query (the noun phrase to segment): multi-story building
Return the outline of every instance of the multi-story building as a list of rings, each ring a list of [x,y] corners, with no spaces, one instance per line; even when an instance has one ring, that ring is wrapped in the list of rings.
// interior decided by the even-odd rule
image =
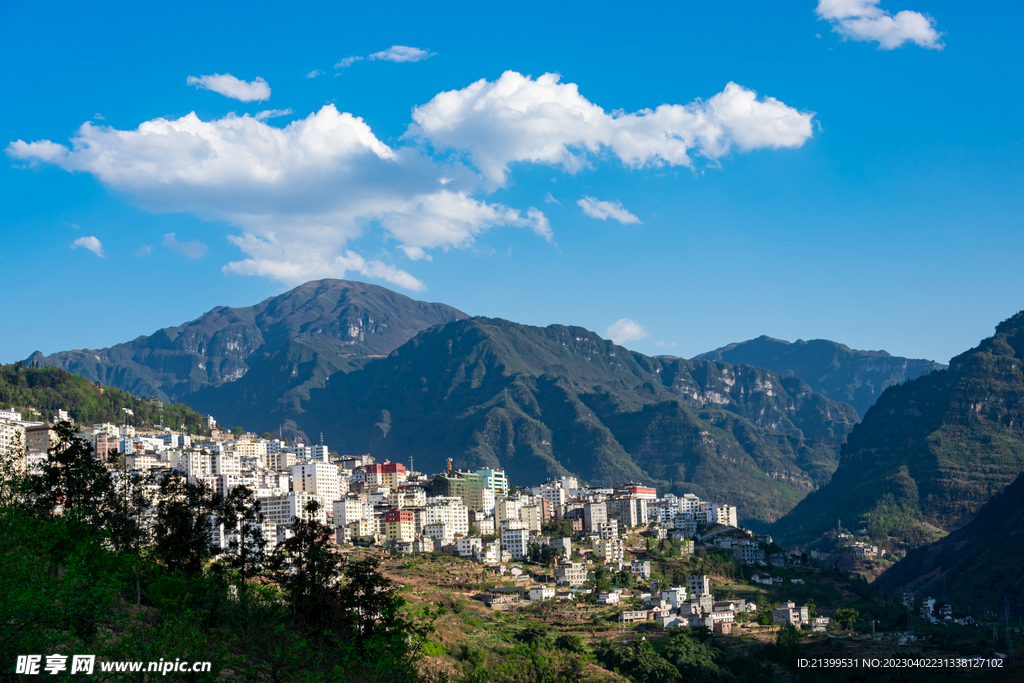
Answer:
[[[57,443],[57,436],[52,426],[48,424],[41,424],[25,427],[24,432],[24,442],[26,451],[29,456],[46,454],[50,448]]]
[[[583,515],[584,529],[590,532],[596,532],[599,528],[599,524],[608,522],[607,508],[604,501],[599,502],[589,502],[583,505]]]
[[[337,527],[342,526],[347,526],[354,521],[367,519],[373,516],[373,506],[360,498],[349,497],[332,502],[332,515],[333,525]]]
[[[214,476],[213,465],[213,456],[209,453],[193,450],[182,453],[179,458],[177,469],[183,471],[188,480],[194,483],[197,478],[202,477],[210,477]]]
[[[528,530],[540,533],[542,528],[542,510],[540,505],[523,505],[519,511],[519,516],[524,525]]]
[[[451,530],[453,536],[468,536],[468,510],[460,497],[433,497],[427,499],[423,525],[439,522],[446,524]]]
[[[708,576],[704,575],[689,575],[686,579],[686,588],[692,596],[710,595],[710,580]]]
[[[500,468],[486,468],[475,471],[479,477],[483,486],[491,490],[497,495],[506,495],[509,490],[509,484],[504,470]]]
[[[262,441],[240,440],[227,445],[227,450],[232,451],[240,461],[244,459],[253,459],[264,467],[267,468],[267,441]]]
[[[470,538],[460,538],[455,541],[457,554],[461,557],[466,558],[479,558],[482,554],[482,538],[472,537]]]
[[[0,419],[0,455],[20,453],[24,445],[25,435],[25,427],[5,419]],[[13,414],[21,416],[18,412]],[[14,412],[12,411],[3,411],[6,412]]]
[[[592,551],[595,556],[601,558],[606,562],[621,563],[624,557],[624,550],[622,541],[617,537],[609,539],[594,539],[592,542]]]
[[[806,606],[798,607],[791,601],[785,603],[781,603],[778,608],[772,610],[772,626],[778,626],[791,625],[798,628],[809,620],[808,608]]]
[[[327,504],[340,499],[338,469],[336,465],[319,462],[297,464],[291,467],[292,491],[300,491],[318,494]]]
[[[651,500],[655,500],[657,496],[656,488],[646,487],[637,482],[631,482],[614,488],[616,497],[625,496],[636,499]]]
[[[507,528],[503,528],[501,534],[501,540],[503,549],[509,552],[514,560],[523,558],[527,554],[529,539],[529,531],[525,529]]]
[[[622,527],[629,527],[646,526],[648,522],[647,500],[642,498],[616,498],[605,502],[608,518],[617,520]]]
[[[558,585],[563,585],[576,586],[581,585],[587,581],[587,571],[585,563],[577,563],[565,561],[557,564],[554,571],[555,580]]]
[[[239,476],[241,473],[241,461],[234,453],[228,452],[212,454],[211,457],[212,473],[217,476]]]
[[[560,556],[564,558],[570,558],[572,553],[571,544],[571,539],[567,537],[562,538],[552,538],[549,544],[554,551]]]
[[[265,518],[277,524],[291,524],[296,517],[307,520],[314,519],[324,524],[327,520],[327,511],[319,497],[315,494],[303,492],[293,492],[285,495],[260,498],[262,512]],[[320,507],[315,517],[310,515],[306,508],[309,503],[314,500],[320,503]]]
[[[370,486],[385,486],[391,488],[396,488],[407,479],[407,473],[406,468],[401,463],[395,463],[385,460],[383,463],[367,465],[365,469],[366,475],[366,484]]]
[[[392,547],[396,543],[400,541],[407,541],[411,542],[415,539],[414,516],[411,511],[395,509],[386,512],[384,516],[385,526],[385,537],[388,547]]]

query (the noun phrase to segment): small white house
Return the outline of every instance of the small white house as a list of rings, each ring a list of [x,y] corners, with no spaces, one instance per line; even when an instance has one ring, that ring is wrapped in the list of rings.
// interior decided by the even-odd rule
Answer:
[[[598,604],[615,604],[619,603],[619,594],[615,592],[611,592],[609,593],[603,593],[599,594],[597,600]]]
[[[554,599],[555,595],[555,588],[552,586],[543,585],[534,587],[529,590],[529,597],[530,601],[540,601]]]

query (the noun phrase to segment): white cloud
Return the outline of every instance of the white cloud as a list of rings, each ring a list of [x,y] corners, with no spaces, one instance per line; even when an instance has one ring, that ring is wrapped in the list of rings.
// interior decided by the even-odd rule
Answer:
[[[137,130],[121,130],[84,123],[69,148],[49,141],[9,143],[7,155],[32,162],[49,161],[69,171],[91,172],[107,186],[130,195],[137,203],[152,211],[190,212],[206,219],[224,221],[241,230],[229,238],[246,256],[224,268],[227,273],[270,276],[292,285],[316,277],[341,277],[348,270],[413,289],[422,289],[423,283],[405,271],[354,253],[347,244],[373,228],[398,241],[399,249],[412,260],[427,259],[427,250],[470,248],[479,234],[503,224],[528,228],[550,242],[553,233],[545,214],[533,207],[524,211],[475,199],[470,195],[479,188],[479,178],[463,165],[439,165],[415,148],[393,149],[378,139],[363,120],[329,105],[280,129],[250,116],[231,116],[204,122],[193,113],[174,120],[157,119],[141,124]]]
[[[179,252],[189,258],[194,259],[202,257],[208,250],[207,245],[199,241],[181,242],[176,239],[176,235],[172,232],[164,235],[163,245]]]
[[[519,161],[560,165],[570,174],[590,164],[588,155],[608,149],[629,167],[672,165],[692,166],[691,151],[714,161],[735,149],[745,151],[762,148],[799,147],[812,136],[812,113],[799,111],[769,96],[758,100],[756,93],[732,82],[708,100],[698,100],[686,105],[665,105],[632,113],[608,112],[581,96],[575,83],[561,83],[558,74],[546,74],[536,79],[508,70],[495,82],[480,80],[463,89],[440,93],[426,104],[414,109],[409,135],[430,143],[434,148],[464,150],[480,172],[496,187],[505,184],[511,163]]]
[[[646,330],[638,323],[634,320],[626,318],[622,318],[611,325],[605,330],[605,337],[612,340],[615,344],[622,344],[627,342],[640,340],[649,336]]]
[[[221,269],[225,274],[254,275],[266,277],[286,283],[300,283],[313,279],[319,279],[329,277],[344,278],[347,271],[353,271],[367,277],[380,279],[400,287],[415,291],[422,291],[426,289],[424,283],[405,271],[379,261],[369,261],[351,250],[344,253],[330,258],[322,258],[314,252],[303,255],[300,261],[274,260],[251,258],[227,264]]]
[[[557,205],[561,205],[561,202],[556,199],[550,191],[548,191],[545,198],[545,203],[553,203]]]
[[[604,220],[611,218],[623,224],[640,224],[641,222],[638,217],[632,214],[617,200],[615,202],[601,201],[589,196],[586,196],[577,201],[577,205],[581,207],[584,213],[589,216],[596,219]]]
[[[254,116],[257,120],[262,121],[274,118],[291,115],[295,112],[290,107],[285,109],[274,109],[258,111]]]
[[[679,345],[675,342],[668,343],[662,340],[655,342],[655,346],[665,348],[673,348]]]
[[[252,83],[241,80],[229,74],[213,74],[199,77],[189,76],[187,80],[187,85],[194,85],[198,88],[213,91],[230,98],[245,102],[269,100],[271,94],[271,90],[267,82],[259,76]]]
[[[342,59],[334,65],[334,69],[345,68],[350,66],[354,63],[358,61],[362,61],[364,58],[361,56],[351,56]]]
[[[102,258],[104,256],[102,244],[99,239],[94,236],[85,236],[77,239],[71,244],[71,249],[77,249],[81,247],[90,251]]]
[[[9,142],[7,156],[30,164],[52,163],[70,172],[85,171],[151,212],[187,212],[230,227],[229,241],[241,250],[241,258],[223,267],[226,273],[271,277],[287,284],[353,272],[415,290],[425,287],[420,279],[381,258],[357,253],[352,242],[367,235],[396,241],[399,252],[412,261],[430,260],[432,250],[471,249],[482,234],[501,226],[527,228],[552,243],[553,233],[546,215],[536,207],[511,207],[479,198],[482,192],[504,181],[512,161],[561,164],[569,172],[593,161],[587,154],[607,148],[629,165],[690,164],[687,149],[714,159],[730,150],[801,145],[810,135],[811,113],[801,113],[771,98],[760,99],[734,83],[708,101],[629,114],[608,114],[550,74],[535,80],[510,72],[494,83],[481,81],[464,90],[442,93],[418,110],[401,147],[383,143],[362,119],[329,105],[278,128],[267,121],[281,110],[202,121],[194,112],[176,119],[155,118],[127,131],[86,121],[66,146],[47,140]],[[594,209],[618,220],[637,220],[620,205],[592,199]],[[446,148],[468,151],[480,173],[445,152]],[[183,248],[172,233],[168,245]]]
[[[93,118],[96,120],[105,120],[105,118],[102,114],[97,112],[98,113],[94,113]]]
[[[413,47],[398,45],[394,45],[386,50],[369,55],[368,59],[373,60],[382,60],[394,62],[417,62],[427,59],[435,54],[427,50]]]
[[[925,48],[941,50],[944,46],[940,33],[936,31],[932,18],[918,12],[905,10],[893,15],[877,6],[881,0],[820,0],[815,12],[820,18],[830,21],[834,32],[858,41],[877,42],[882,49],[892,50],[909,41]]]
[[[311,79],[315,78],[320,75],[324,73],[321,69],[315,69],[306,74],[306,78]]]
[[[152,245],[145,245],[134,252],[134,257],[146,257],[151,256],[152,252]]]

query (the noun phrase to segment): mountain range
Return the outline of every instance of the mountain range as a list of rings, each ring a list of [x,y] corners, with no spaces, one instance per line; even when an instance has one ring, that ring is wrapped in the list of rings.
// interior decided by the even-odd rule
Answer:
[[[1024,311],[999,324],[993,336],[951,360],[949,367],[887,389],[850,434],[842,448],[839,466],[828,484],[812,493],[774,527],[774,533],[785,543],[810,543],[843,520],[844,526],[865,526],[874,540],[888,544],[915,545],[968,523],[980,507],[1024,472]]]
[[[251,421],[276,428],[289,424],[312,388],[321,387],[330,375],[358,368],[373,358],[385,356],[424,328],[467,317],[464,313],[444,304],[418,302],[377,285],[331,279],[310,282],[253,306],[241,308],[218,307],[192,321],[104,349],[66,351],[45,356],[36,351],[25,363],[58,367],[104,385],[114,386],[138,396],[185,403],[198,410],[215,414],[224,424],[248,426]]]
[[[28,362],[55,366],[138,395],[178,401],[214,415],[224,424],[304,438],[322,431],[334,449],[405,459],[411,454],[423,468],[440,468],[448,456],[465,466],[503,465],[517,481],[573,472],[594,485],[641,478],[677,492],[688,491],[738,502],[742,518],[765,523],[777,520],[809,492],[826,484],[837,466],[839,448],[864,406],[884,386],[941,367],[932,362],[892,357],[884,352],[863,352],[823,340],[789,343],[763,337],[688,359],[644,356],[617,346],[582,328],[555,326],[539,328],[488,318],[468,319],[464,313],[443,304],[419,302],[374,285],[338,280],[314,281],[248,308],[219,307],[193,321],[109,348],[33,355]]]
[[[755,339],[733,344],[697,356],[693,360],[714,360],[751,365],[771,370],[779,374],[800,377],[814,392],[851,404],[862,418],[886,388],[946,367],[934,361],[896,357],[884,351],[853,350],[843,344],[821,339],[791,342],[761,336]]]

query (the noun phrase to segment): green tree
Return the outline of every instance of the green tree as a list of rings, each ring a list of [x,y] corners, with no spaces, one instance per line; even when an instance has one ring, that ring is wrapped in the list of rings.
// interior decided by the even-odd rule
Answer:
[[[723,671],[716,661],[720,656],[717,651],[691,634],[689,629],[675,627],[670,630],[669,640],[663,653],[666,660],[672,663],[685,680],[720,680],[723,676]]]
[[[859,617],[859,613],[856,609],[850,608],[837,609],[833,618],[836,624],[842,628],[848,630],[852,630]]]
[[[170,570],[180,572],[186,576],[194,576],[201,573],[204,563],[213,553],[213,527],[219,502],[205,483],[192,484],[175,473],[167,476],[160,482],[154,527],[154,551]]]

